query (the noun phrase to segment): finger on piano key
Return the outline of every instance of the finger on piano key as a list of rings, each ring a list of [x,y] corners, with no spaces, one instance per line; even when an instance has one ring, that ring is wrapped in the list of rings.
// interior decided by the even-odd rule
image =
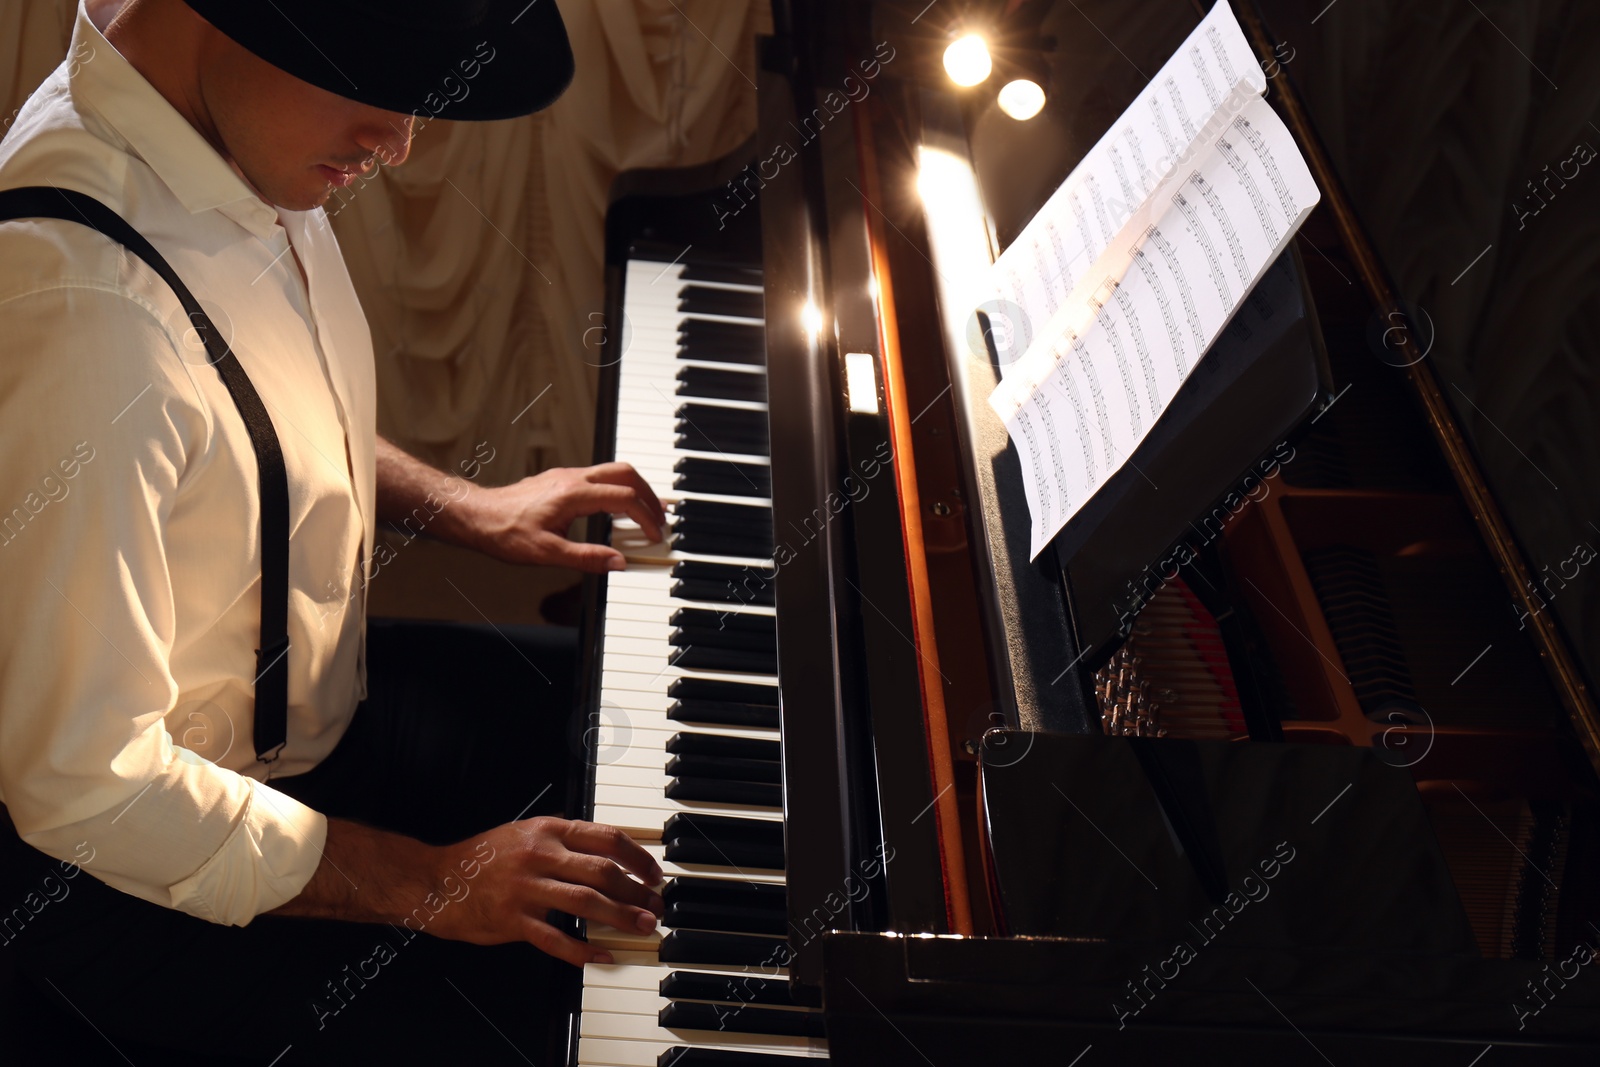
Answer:
[[[730,866],[725,863],[693,863],[666,859],[666,846],[659,842],[645,842],[640,845],[654,857],[666,876],[670,879],[681,877],[754,882],[780,887],[785,884],[785,874],[781,869],[747,866],[740,868]]]
[[[658,790],[606,783],[596,785],[593,821],[616,826],[635,838],[649,840],[658,837],[666,820],[677,814],[723,815],[742,818],[781,821],[782,815],[781,807],[747,803],[704,801],[692,799],[675,800],[660,794]]]
[[[773,565],[771,552],[764,556],[739,556],[708,552],[691,552],[675,549],[670,540],[653,544],[647,543],[639,547],[630,547],[622,551],[628,564],[633,565],[667,568],[679,562],[692,561],[718,562],[733,565],[754,565],[769,568]]]

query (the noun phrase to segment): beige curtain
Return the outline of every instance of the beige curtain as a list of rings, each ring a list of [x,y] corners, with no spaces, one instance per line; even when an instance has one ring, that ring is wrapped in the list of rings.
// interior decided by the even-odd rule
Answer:
[[[502,482],[545,467],[589,462],[597,369],[585,361],[583,338],[603,305],[603,221],[609,184],[623,169],[696,165],[729,152],[755,129],[754,35],[771,31],[766,0],[569,0],[561,5],[578,64],[574,85],[552,109],[524,119],[487,123],[429,122],[418,132],[410,161],[343,192],[327,206],[370,323],[377,357],[380,432],[441,465],[469,455],[485,440],[497,451],[484,476]],[[69,0],[0,0],[0,90],[8,117],[66,53],[76,4]]]
[[[526,119],[485,124],[433,121],[416,137],[412,158],[329,208],[371,325],[378,359],[380,431],[440,464],[471,453],[476,442],[487,441],[510,461],[488,467],[497,481],[549,466],[589,463],[597,372],[582,343],[602,309],[603,223],[607,192],[617,173],[631,168],[690,166],[728,153],[755,129],[753,35],[771,30],[763,0],[601,0],[561,5],[579,68],[571,90],[550,110]]]

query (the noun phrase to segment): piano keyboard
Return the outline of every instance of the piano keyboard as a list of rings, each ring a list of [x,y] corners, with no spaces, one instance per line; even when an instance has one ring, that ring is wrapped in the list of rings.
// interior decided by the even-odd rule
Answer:
[[[631,463],[669,503],[669,539],[652,547],[629,519],[615,519],[611,543],[629,557],[629,568],[608,576],[602,637],[600,702],[591,755],[596,765],[592,818],[624,829],[656,857],[666,874],[666,915],[656,933],[644,937],[592,924],[588,940],[611,951],[615,964],[585,966],[577,1063],[623,1067],[771,1067],[826,1059],[821,1012],[795,1005],[788,995],[782,805],[762,291],[756,272],[632,261],[628,265],[623,297],[632,339],[620,358],[615,460]]]

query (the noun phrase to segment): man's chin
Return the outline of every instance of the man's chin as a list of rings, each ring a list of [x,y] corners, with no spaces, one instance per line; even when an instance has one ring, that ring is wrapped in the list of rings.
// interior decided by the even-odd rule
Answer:
[[[297,189],[284,191],[265,197],[272,205],[284,210],[297,211],[308,211],[325,205],[332,197],[334,190],[327,182],[311,186],[303,186]]]

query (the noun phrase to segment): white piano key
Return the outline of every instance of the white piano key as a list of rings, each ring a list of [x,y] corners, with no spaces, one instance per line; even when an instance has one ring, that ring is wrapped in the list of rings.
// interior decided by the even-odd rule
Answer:
[[[675,580],[669,568],[649,569],[642,568],[615,573],[608,576],[608,584],[615,583],[623,587],[634,588],[648,588],[664,596],[670,595],[671,586]],[[772,570],[770,566],[757,570]]]
[[[668,678],[664,672],[667,668],[657,665],[641,672],[636,665],[619,662],[615,663],[605,662],[601,681],[605,688],[623,691],[652,693],[666,690],[674,679],[681,677],[745,683],[769,687],[777,686],[777,676],[748,673],[716,672],[696,670],[690,671],[672,667],[673,674]]]
[[[667,620],[672,610],[664,603],[652,621],[625,618],[608,611],[604,622],[603,631],[608,644],[612,639],[630,637],[653,640],[666,640],[670,635],[672,627]]]
[[[705,1047],[740,1049],[747,1051],[786,1052],[790,1050],[807,1049],[814,1045],[811,1039],[783,1036],[696,1030],[673,1031],[661,1028],[653,1018],[623,1013],[600,1011],[582,1013],[579,1036],[640,1041],[654,1040],[663,1042],[665,1047],[681,1044],[705,1043]]]
[[[775,613],[773,606],[744,602],[692,600],[672,596],[668,590],[677,579],[668,577],[659,591],[613,584],[616,578],[625,575],[649,574],[657,569],[640,569],[618,572],[609,577],[606,616],[608,620],[648,622],[659,616],[663,619],[678,608],[694,608],[719,612],[731,609],[739,614],[772,617]],[[624,592],[639,592],[638,596],[621,597]]]
[[[647,766],[631,766],[620,763],[603,763],[595,768],[597,786],[617,786],[662,791],[672,779],[663,770],[667,755],[662,752],[660,764],[653,769]]]
[[[689,732],[754,740],[779,740],[780,732],[777,728],[725,726],[668,720],[661,716],[649,718],[653,713],[637,712],[611,705],[601,709],[599,721],[590,727],[594,732],[596,766],[612,763],[627,763],[638,766],[655,766],[655,754],[665,755],[665,744],[675,733]],[[667,724],[658,727],[657,721]]]
[[[680,610],[695,610],[709,612],[713,618],[726,617],[730,626],[733,619],[774,618],[774,613],[768,605],[742,604],[726,601],[699,601],[681,600],[644,591],[623,589],[612,590],[606,605],[606,626],[615,625],[625,629],[616,631],[621,636],[643,636],[645,632],[627,633],[627,627],[671,627],[670,618]]]
[[[664,410],[671,413],[688,403],[726,409],[764,413],[768,411],[768,403],[730,398],[686,395],[676,392],[676,383],[669,389],[662,388],[658,383],[633,382],[620,393],[617,407],[619,422],[625,412],[638,412],[654,415]],[[672,373],[676,372],[675,360]]]
[[[610,745],[602,743],[596,746],[595,768],[628,767],[652,770],[661,770],[670,756],[664,749],[666,741],[679,731],[660,730],[647,732],[632,728],[612,735],[620,739],[618,744]],[[779,740],[775,729],[770,738],[750,738],[754,740]],[[714,731],[691,728],[687,732],[708,734]],[[718,736],[732,736],[722,732],[716,732]],[[662,747],[650,748],[653,743]]]
[[[617,827],[640,841],[660,841],[665,823],[672,815],[685,812],[782,822],[782,812],[776,809],[735,806],[722,807],[706,804],[688,804],[663,800],[669,807],[665,808],[613,802],[607,789],[597,788],[591,821]]]
[[[738,988],[737,983],[742,979],[751,978],[784,980],[787,976],[786,968],[751,968],[745,970],[665,963],[660,962],[654,953],[612,953],[616,963],[608,965],[591,964],[585,966],[583,983],[586,990],[591,989],[640,990],[657,993],[661,979],[674,971],[686,971],[726,978]],[[648,962],[627,962],[635,959]]]
[[[678,579],[673,575],[671,567],[641,565],[607,575],[608,601],[613,597],[622,597],[622,602],[645,605],[671,603],[675,606],[690,606],[728,608],[760,614],[774,613],[773,606],[753,603],[748,600],[736,602],[717,600],[699,601],[675,596],[671,590]],[[764,589],[774,568],[768,563],[751,561],[734,566],[731,573],[735,593],[743,591],[748,597]]]
[[[662,1031],[667,1037],[652,1041],[579,1038],[579,1067],[656,1067],[658,1056],[671,1047],[696,1044]],[[825,1059],[827,1055],[825,1042],[816,1041],[806,1048],[750,1048],[745,1046],[715,1043],[702,1044],[696,1047],[752,1052],[762,1052]]]

